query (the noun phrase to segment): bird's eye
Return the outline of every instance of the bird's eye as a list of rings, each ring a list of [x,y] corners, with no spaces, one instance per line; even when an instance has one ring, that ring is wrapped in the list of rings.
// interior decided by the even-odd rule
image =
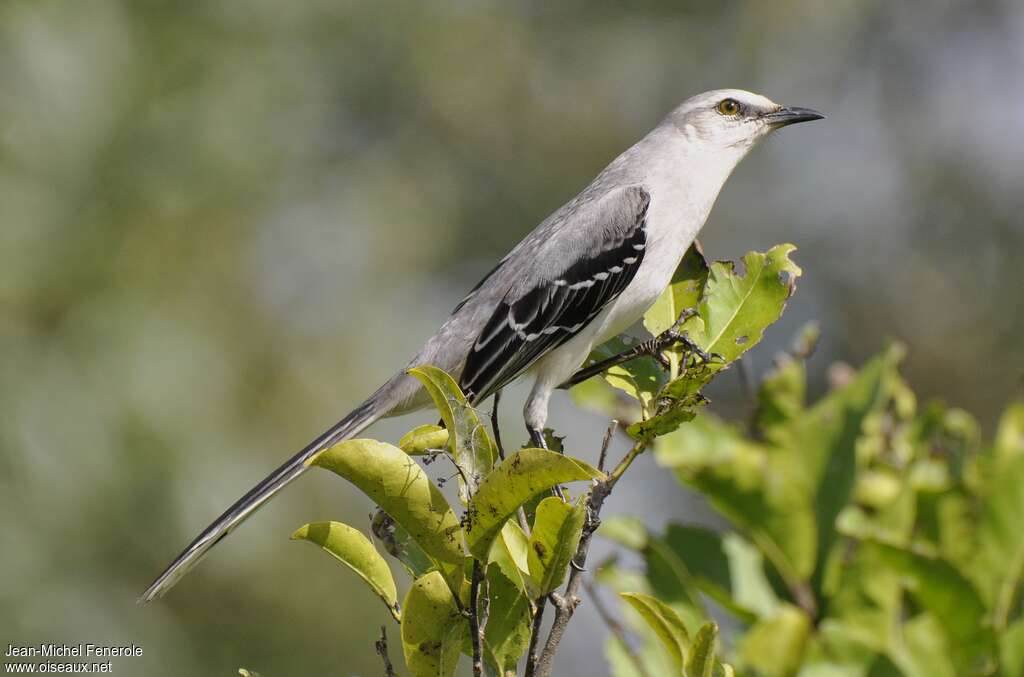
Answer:
[[[728,116],[735,116],[739,114],[741,110],[740,104],[734,99],[730,98],[726,98],[719,102],[716,108],[721,115]]]

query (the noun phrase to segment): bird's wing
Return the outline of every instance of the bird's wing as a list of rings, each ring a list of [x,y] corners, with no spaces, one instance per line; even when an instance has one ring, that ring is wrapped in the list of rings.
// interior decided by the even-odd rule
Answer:
[[[619,296],[636,274],[646,251],[646,216],[651,196],[641,187],[631,186],[620,190],[577,214],[538,256],[525,285],[520,284],[509,289],[476,339],[468,354],[459,384],[471,399],[477,401],[496,391],[515,378],[545,354],[573,337]]]

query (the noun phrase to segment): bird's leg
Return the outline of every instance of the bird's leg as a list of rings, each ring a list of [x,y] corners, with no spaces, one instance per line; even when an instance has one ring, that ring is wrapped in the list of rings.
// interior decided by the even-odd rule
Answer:
[[[558,388],[568,389],[613,367],[643,356],[650,356],[659,362],[667,371],[671,367],[663,353],[664,349],[675,344],[681,344],[687,352],[695,355],[706,363],[722,358],[716,354],[709,354],[689,338],[680,328],[687,319],[697,314],[696,309],[690,308],[683,311],[672,326],[657,336],[638,344],[630,349],[579,370]]]
[[[536,447],[548,450],[549,448],[543,430],[527,426],[531,442]],[[566,499],[561,486],[555,485],[551,490],[553,495],[565,501]]]

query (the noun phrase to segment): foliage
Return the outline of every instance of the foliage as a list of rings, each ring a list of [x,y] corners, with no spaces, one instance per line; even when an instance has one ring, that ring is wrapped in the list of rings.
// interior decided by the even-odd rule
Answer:
[[[616,590],[640,590],[684,623],[680,638],[709,620],[708,602],[715,602],[732,632],[726,655],[739,674],[770,677],[796,675],[820,677],[898,675],[1024,675],[1024,616],[1021,598],[1024,556],[1024,403],[1012,404],[1004,414],[993,443],[982,444],[978,426],[966,412],[939,404],[920,406],[897,370],[904,349],[894,344],[854,373],[847,369],[818,403],[806,403],[805,363],[813,330],[788,354],[782,355],[756,392],[756,408],[746,426],[727,423],[706,412],[655,443],[657,462],[702,496],[733,526],[726,534],[675,522],[659,533],[648,532],[632,518],[608,519],[599,533],[642,556],[644,568],[636,572],[609,561],[601,570],[600,581]],[[653,601],[640,608],[634,596],[629,599],[631,625],[647,648],[664,644],[665,624],[652,618]],[[650,674],[679,653],[670,645],[660,655],[640,652]],[[612,659],[615,675],[635,675],[633,667]],[[609,656],[619,656],[616,639],[609,646]]]
[[[573,603],[557,602],[556,592],[564,583],[570,599],[574,593],[572,563],[585,561],[587,547],[602,500],[639,452],[696,415],[702,387],[760,339],[767,325],[779,318],[799,270],[789,259],[792,245],[744,256],[745,273],[740,275],[730,263],[707,264],[697,248],[688,252],[669,289],[645,317],[645,326],[656,333],[670,329],[684,310],[695,310],[681,327],[703,348],[716,353],[714,361],[704,361],[674,343],[664,345],[658,360],[646,357],[614,367],[604,374],[605,386],[583,388],[593,403],[615,401],[600,389],[611,387],[637,399],[643,416],[625,430],[634,440],[632,452],[609,474],[562,452],[559,437],[557,451],[526,447],[497,462],[502,452],[451,376],[427,364],[409,371],[422,382],[441,416],[444,425],[421,425],[405,435],[397,446],[367,439],[347,440],[316,455],[309,463],[343,477],[369,496],[380,508],[372,520],[372,535],[413,579],[400,607],[397,603],[397,586],[387,565],[370,540],[353,527],[337,522],[316,522],[299,528],[292,537],[315,543],[360,576],[400,623],[405,666],[413,676],[453,675],[460,655],[480,656],[479,669],[513,676],[532,640],[547,600],[556,606],[556,625],[570,616]],[[670,672],[690,677],[733,674],[715,658],[719,627],[712,622],[688,629],[670,605],[640,591],[623,596],[651,625],[670,653]],[[452,461],[459,479],[459,497],[464,509],[459,517],[415,459],[431,460],[440,453]],[[565,483],[588,481],[592,487],[574,502],[552,492]],[[595,349],[593,359],[612,355],[625,344],[618,340]],[[549,675],[536,656],[528,661],[527,670]],[[549,637],[545,650],[558,644]]]

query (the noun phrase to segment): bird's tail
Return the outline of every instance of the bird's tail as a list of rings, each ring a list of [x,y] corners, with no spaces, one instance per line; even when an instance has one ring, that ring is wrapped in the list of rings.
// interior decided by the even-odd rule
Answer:
[[[387,413],[388,407],[381,400],[385,387],[321,435],[265,478],[237,501],[203,531],[194,540],[155,580],[140,597],[140,603],[145,603],[162,596],[193,568],[212,548],[267,501],[307,469],[305,462],[318,452],[339,442],[353,437]]]

